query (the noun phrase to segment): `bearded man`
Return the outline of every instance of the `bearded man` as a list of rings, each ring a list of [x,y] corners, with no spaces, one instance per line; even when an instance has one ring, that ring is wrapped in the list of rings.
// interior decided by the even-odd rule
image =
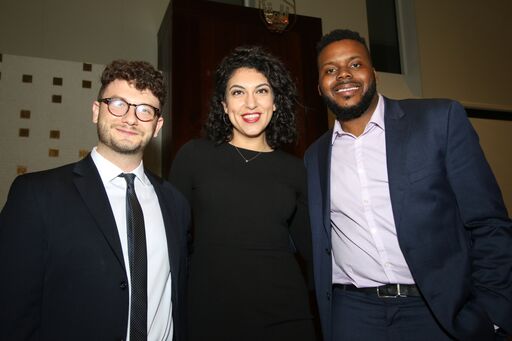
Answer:
[[[106,67],[102,74],[99,94],[92,106],[92,120],[97,126],[99,141],[90,154],[78,162],[50,170],[22,175],[15,179],[0,217],[0,266],[2,273],[0,286],[0,340],[159,340],[172,341],[183,340],[184,294],[187,258],[186,239],[190,217],[189,206],[184,197],[171,185],[144,169],[142,160],[145,147],[160,132],[164,119],[161,112],[166,92],[162,74],[146,62],[116,60]]]
[[[322,38],[318,45],[319,93],[336,117],[335,126],[306,150],[305,159],[308,175],[309,206],[313,240],[315,287],[324,341],[359,340],[497,340],[512,332],[512,226],[496,181],[480,147],[477,136],[460,104],[452,100],[434,99],[390,100],[377,92],[375,72],[365,40],[356,32],[348,30],[335,30]]]

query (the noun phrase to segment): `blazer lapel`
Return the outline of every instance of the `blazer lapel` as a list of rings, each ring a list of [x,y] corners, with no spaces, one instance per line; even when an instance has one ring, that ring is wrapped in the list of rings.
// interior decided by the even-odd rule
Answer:
[[[318,174],[320,183],[321,191],[322,208],[323,212],[324,221],[323,223],[325,231],[330,241],[331,233],[330,210],[330,176],[331,156],[332,146],[331,142],[332,130],[330,130],[326,133],[318,146]]]
[[[184,262],[183,255],[185,245],[180,245],[181,241],[185,239],[180,234],[180,228],[178,217],[176,213],[177,206],[173,197],[173,193],[169,190],[164,190],[164,180],[146,171],[146,174],[152,183],[159,202],[165,227],[172,284],[173,323],[175,324],[173,340],[181,339],[182,332],[183,320],[180,316],[183,310],[183,306],[181,298],[184,289],[182,284],[185,279],[185,277],[179,273],[183,271],[179,266]]]
[[[389,187],[393,213],[397,232],[399,229],[404,195],[407,186],[406,165],[406,148],[409,133],[408,126],[408,121],[405,114],[399,106],[397,101],[390,100],[385,97],[385,119],[386,141],[386,147],[387,163]]]
[[[162,192],[162,179],[156,177],[146,172],[146,174],[152,183],[158,198],[163,218],[166,234],[168,248],[168,252],[170,268],[174,284],[179,270],[178,266],[179,264],[178,258],[179,256],[179,247],[178,242],[181,238],[177,235],[178,229],[171,226],[177,226],[175,214],[171,208],[171,204],[168,197]]]
[[[116,223],[106,192],[96,167],[90,155],[75,164],[74,171],[75,175],[74,182],[77,189],[89,210],[96,221],[98,227],[105,237],[112,250],[122,267],[126,270],[120,241]]]

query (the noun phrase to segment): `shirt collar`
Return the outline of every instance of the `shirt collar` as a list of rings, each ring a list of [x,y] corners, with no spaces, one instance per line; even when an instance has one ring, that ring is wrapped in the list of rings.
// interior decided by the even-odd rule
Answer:
[[[376,108],[373,113],[364,131],[367,131],[369,126],[374,125],[381,128],[383,130],[385,130],[384,117],[384,109],[385,105],[383,97],[381,94],[378,94],[378,102]],[[348,133],[344,131],[339,121],[335,120],[331,142],[333,145],[337,137]]]
[[[97,168],[103,183],[107,183],[117,178],[121,173],[125,173],[123,170],[105,158],[97,151],[97,147],[94,147],[91,152],[91,156]],[[142,184],[147,186],[151,185],[151,184],[144,171],[142,159],[140,163],[133,171],[129,172],[135,174],[136,178],[140,180]]]

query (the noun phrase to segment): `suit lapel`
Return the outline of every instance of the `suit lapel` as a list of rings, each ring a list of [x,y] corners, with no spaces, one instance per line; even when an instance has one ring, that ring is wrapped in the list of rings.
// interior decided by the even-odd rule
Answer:
[[[332,146],[331,142],[332,130],[330,130],[325,134],[318,147],[318,166],[319,178],[321,190],[321,195],[323,215],[324,219],[324,229],[330,241],[331,234],[330,211],[330,176],[331,156]]]
[[[73,180],[77,189],[89,210],[96,221],[98,227],[105,237],[113,252],[123,268],[125,268],[120,239],[115,220],[106,192],[96,167],[90,155],[77,163],[74,168],[74,172],[75,176]]]
[[[182,329],[180,321],[183,319],[180,316],[183,304],[180,303],[183,290],[183,284],[184,277],[180,275],[180,264],[184,261],[182,253],[185,246],[180,244],[184,238],[180,234],[179,222],[176,213],[177,206],[172,191],[163,189],[165,185],[163,179],[153,175],[146,171],[146,174],[151,182],[157,195],[164,223],[166,234],[169,262],[171,275],[172,287],[173,320],[176,326],[174,330],[173,340],[180,339],[181,332],[177,331]]]
[[[163,193],[162,186],[162,180],[146,172],[146,174],[150,180],[154,188],[157,195],[161,210],[165,228],[167,241],[169,262],[172,276],[174,284],[174,279],[178,278],[177,276],[179,269],[178,267],[179,263],[178,259],[179,255],[179,247],[178,242],[180,239],[178,235],[178,229],[172,227],[177,225],[175,214],[171,208],[171,204],[168,197]]]
[[[404,195],[407,186],[406,165],[406,147],[409,133],[408,126],[408,121],[406,116],[399,106],[397,101],[390,100],[385,97],[385,119],[386,141],[386,149],[388,176],[390,194],[394,218],[397,231],[399,230]]]

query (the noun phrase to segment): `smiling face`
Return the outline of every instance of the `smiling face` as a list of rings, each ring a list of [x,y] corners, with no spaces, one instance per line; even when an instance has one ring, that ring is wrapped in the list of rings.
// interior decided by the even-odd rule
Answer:
[[[163,124],[163,117],[156,117],[151,121],[147,122],[143,122],[137,119],[134,107],[130,107],[127,113],[123,116],[117,117],[109,113],[107,104],[96,101],[93,104],[93,122],[97,124],[97,130],[99,139],[97,151],[112,162],[119,159],[119,157],[134,156],[137,158],[142,158],[143,150],[152,137],[156,137]],[[103,98],[109,98],[114,97],[124,99],[126,102],[136,104],[148,104],[157,108],[161,107],[159,101],[150,90],[139,90],[135,88],[134,84],[124,80],[117,79],[111,82],[105,89],[103,93]]]
[[[376,89],[375,72],[373,68],[369,54],[364,45],[357,41],[348,39],[344,39],[332,43],[326,46],[320,53],[318,57],[319,77],[319,91],[328,106],[340,121],[347,121],[361,116],[364,114],[371,115],[376,107],[378,100]]]
[[[229,80],[226,88],[225,99],[222,103],[224,108],[224,112],[228,115],[230,121],[233,126],[233,136],[231,142],[236,145],[242,147],[247,145],[248,143],[254,145],[254,141],[262,142],[267,147],[265,130],[269,123],[276,108],[275,107],[272,89],[266,77],[261,73],[254,69],[246,68],[239,68],[233,74]]]

